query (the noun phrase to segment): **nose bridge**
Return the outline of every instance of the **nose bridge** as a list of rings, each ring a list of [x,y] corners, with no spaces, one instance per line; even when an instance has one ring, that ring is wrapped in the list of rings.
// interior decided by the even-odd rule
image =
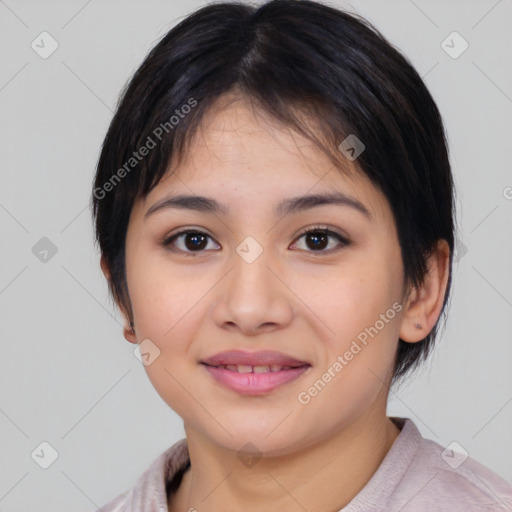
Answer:
[[[265,296],[268,298],[279,292],[273,289],[277,285],[272,280],[273,276],[268,267],[271,264],[270,259],[270,250],[266,249],[252,237],[246,237],[237,247],[232,259],[233,268],[229,286],[231,294],[241,296],[237,299],[247,299],[246,294],[254,296],[252,303]]]
[[[265,250],[255,239],[247,238],[236,248],[236,252],[231,259],[230,264],[231,270],[227,276],[220,290],[215,312],[215,321],[220,325],[236,325],[241,330],[247,333],[256,332],[264,326],[282,326],[291,320],[292,308],[286,287],[274,275],[275,270],[270,270],[275,263],[270,250]]]
[[[231,279],[235,285],[232,291],[244,293],[244,290],[248,292],[266,295],[271,293],[271,287],[276,283],[270,283],[272,275],[268,267],[272,264],[269,260],[270,250],[264,250],[261,245],[256,246],[254,241],[249,240],[241,243],[236,249],[236,255],[232,258],[233,269]]]

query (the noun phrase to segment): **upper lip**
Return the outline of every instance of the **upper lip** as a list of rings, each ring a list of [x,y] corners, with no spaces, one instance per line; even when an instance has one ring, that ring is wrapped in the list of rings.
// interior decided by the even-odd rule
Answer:
[[[228,365],[268,366],[275,365],[298,367],[301,366],[311,366],[308,362],[300,360],[280,352],[268,350],[253,352],[248,352],[237,350],[232,350],[219,353],[200,362],[211,366]]]

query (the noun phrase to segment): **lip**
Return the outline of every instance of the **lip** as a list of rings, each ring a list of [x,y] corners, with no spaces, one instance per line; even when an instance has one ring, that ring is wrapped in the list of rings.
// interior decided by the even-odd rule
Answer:
[[[264,373],[239,373],[236,371],[232,371],[224,368],[204,365],[206,369],[217,382],[234,391],[246,395],[259,395],[268,393],[278,387],[298,378],[311,367],[309,366],[303,366],[286,370]]]
[[[280,352],[268,350],[254,352],[250,352],[237,350],[232,350],[219,353],[200,362],[210,366],[229,365],[244,365],[259,366],[272,365],[291,366],[295,367],[308,365],[311,366],[309,362],[300,360]]]
[[[212,377],[219,383],[231,390],[243,395],[260,395],[268,393],[277,388],[298,378],[310,368],[311,364],[279,352],[273,351],[245,352],[236,350],[220,353],[200,362]],[[217,366],[219,365],[271,366],[272,365],[291,366],[291,368],[263,373],[242,373]]]

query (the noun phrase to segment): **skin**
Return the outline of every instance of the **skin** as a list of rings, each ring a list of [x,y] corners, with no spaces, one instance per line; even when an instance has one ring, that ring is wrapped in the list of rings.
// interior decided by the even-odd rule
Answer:
[[[136,334],[125,328],[124,337],[133,344],[149,338],[160,350],[160,354],[146,369],[148,377],[164,401],[183,418],[191,462],[176,493],[169,497],[168,510],[233,511],[335,511],[346,505],[372,477],[400,432],[386,415],[387,398],[398,337],[413,343],[425,338],[440,314],[448,276],[449,248],[442,240],[428,262],[430,269],[421,288],[410,290],[403,296],[403,265],[394,221],[387,199],[353,166],[339,171],[313,144],[254,110],[242,99],[229,98],[209,114],[184,161],[143,199],[134,203],[126,238],[126,272]],[[198,361],[225,350],[276,350],[312,364],[304,375],[262,396],[245,396],[219,385]],[[306,406],[296,398],[326,372],[365,328],[371,326],[396,302],[403,307]],[[330,204],[280,216],[273,212],[274,205],[293,196],[338,191],[357,199],[368,210],[370,218],[350,206]],[[159,210],[145,218],[146,212],[163,198],[180,193],[209,196],[229,208],[226,214],[175,208]],[[204,231],[211,237],[202,252],[187,250],[185,235],[165,247],[161,242],[184,227]],[[321,224],[349,239],[346,245],[332,236],[319,252],[302,232]],[[261,245],[263,252],[253,263],[246,263],[235,249],[249,235]],[[263,458],[249,467],[237,456],[246,442],[255,446]],[[102,260],[102,267],[107,279],[110,273]]]

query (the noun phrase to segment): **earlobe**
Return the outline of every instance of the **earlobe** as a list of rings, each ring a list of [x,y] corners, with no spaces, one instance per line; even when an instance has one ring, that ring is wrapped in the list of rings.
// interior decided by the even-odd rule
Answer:
[[[133,322],[130,322],[130,323],[129,327],[124,326],[123,333],[125,339],[131,343],[138,344],[137,336],[136,335]]]
[[[440,240],[428,260],[428,271],[424,278],[423,283],[418,287],[411,289],[401,321],[400,338],[407,342],[414,343],[423,340],[430,332],[438,320],[443,304],[449,277],[450,250],[448,244],[445,240]]]
[[[135,331],[133,322],[129,322],[129,326],[125,326],[123,330],[123,334],[125,339],[131,343],[138,344],[138,342]],[[102,256],[100,260],[100,265],[103,273],[108,282],[110,283],[111,279],[110,269],[109,269],[108,265],[104,256]],[[123,307],[118,303],[117,305],[125,318],[128,318],[125,312]]]

